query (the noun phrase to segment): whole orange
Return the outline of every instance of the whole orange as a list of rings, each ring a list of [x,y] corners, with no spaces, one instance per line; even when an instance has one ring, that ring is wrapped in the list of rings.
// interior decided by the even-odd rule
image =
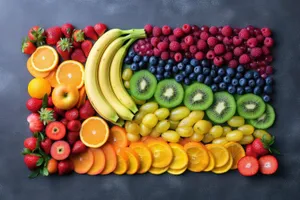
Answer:
[[[49,83],[46,79],[42,78],[35,78],[31,80],[28,85],[28,92],[31,97],[34,98],[42,99],[46,93],[47,94],[50,95],[51,91],[51,87]]]

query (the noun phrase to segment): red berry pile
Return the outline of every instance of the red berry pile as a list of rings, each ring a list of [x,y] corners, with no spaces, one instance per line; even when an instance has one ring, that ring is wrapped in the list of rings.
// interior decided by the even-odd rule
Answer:
[[[147,34],[147,38],[143,40],[139,40],[133,47],[134,51],[140,55],[147,56],[155,56],[165,60],[171,58],[178,62],[182,61],[185,58],[194,58],[198,60],[209,59],[214,65],[219,66],[227,65],[232,68],[236,68],[239,64],[243,65],[248,69],[252,69],[258,71],[263,78],[273,73],[273,67],[270,65],[273,59],[271,52],[274,42],[272,38],[272,31],[268,28],[262,28],[260,29],[252,26],[248,26],[245,28],[233,28],[227,25],[222,27],[210,26],[212,27],[205,26],[199,27],[195,25],[184,24],[182,27],[178,27],[173,29],[169,26],[165,25],[160,27],[147,24],[144,28]]]

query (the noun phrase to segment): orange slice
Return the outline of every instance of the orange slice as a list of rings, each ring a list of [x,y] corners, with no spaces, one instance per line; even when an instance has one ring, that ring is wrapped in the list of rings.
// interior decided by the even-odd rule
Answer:
[[[187,167],[188,166],[185,167],[181,169],[171,169],[169,168],[167,172],[170,174],[175,175],[180,175],[184,173],[186,171]]]
[[[102,175],[106,175],[109,174],[114,171],[117,165],[117,158],[116,153],[112,145],[108,143],[101,147],[105,156],[105,167],[101,173]]]
[[[79,90],[79,98],[78,102],[76,106],[78,109],[85,103],[86,99],[86,93],[85,88],[83,85]]]
[[[172,150],[169,145],[165,142],[164,142],[157,140],[150,140],[147,144],[152,154],[153,158],[152,167],[157,168],[164,168],[170,165],[171,161],[172,163],[173,155]]]
[[[202,171],[208,166],[209,162],[209,157],[208,153],[206,149],[202,144],[195,142],[190,142],[184,145],[184,150],[185,150],[187,154],[189,159],[188,168],[191,171],[196,172],[200,172]]]
[[[124,150],[123,148],[119,148],[117,151],[117,166],[115,170],[113,172],[118,175],[120,175],[125,174],[128,169],[129,165],[129,160],[128,156]]]
[[[223,166],[228,162],[229,158],[229,152],[223,145],[217,144],[207,144],[206,147],[213,155],[215,159],[215,168],[218,168]]]
[[[83,122],[83,123],[80,130],[80,138],[83,143],[87,146],[89,147],[96,148],[100,147],[105,144],[108,139],[109,135],[109,128],[106,122],[106,121],[99,117],[91,117],[87,119]]]
[[[31,58],[33,57],[29,57],[27,61],[27,69],[30,74],[34,77],[38,77],[43,78],[47,77],[49,74],[49,72],[40,72],[38,71],[34,68],[33,67],[31,62]]]
[[[46,77],[44,78],[47,79],[51,86],[52,87],[57,87],[59,84],[56,79],[56,69],[55,69],[51,71],[50,71],[49,75]]]
[[[129,166],[127,172],[127,174],[131,175],[137,173],[138,169],[139,171],[140,165],[140,160],[138,154],[132,149],[128,147],[124,148],[124,149],[127,154],[129,161]]]
[[[165,173],[169,168],[169,166],[165,166],[167,167],[161,168],[151,167],[149,170],[150,173],[155,175],[159,175]]]
[[[178,143],[183,146],[187,143],[191,142],[193,141],[189,138],[180,138],[179,142]]]
[[[58,55],[56,51],[53,47],[47,45],[43,45],[43,46],[38,47],[31,57],[32,57],[31,62],[34,69],[40,72],[48,72],[52,70],[57,67],[59,59]]]
[[[70,156],[70,159],[73,163],[74,167],[74,171],[79,174],[84,174],[88,172],[91,168],[94,162],[94,157],[92,151],[89,149],[84,152],[79,154],[73,155]]]
[[[119,148],[119,147],[123,148],[128,146],[129,144],[126,134],[126,129],[119,126],[113,126],[110,130],[110,132],[108,142],[114,145],[115,148]]]
[[[130,148],[132,149],[138,154],[140,163],[140,167],[137,173],[142,174],[147,172],[150,168],[152,164],[152,156],[151,152],[147,146],[142,142],[134,142],[130,144]]]
[[[161,137],[155,138],[151,136],[143,136],[141,139],[142,142],[146,144],[151,141],[161,141],[166,143],[166,141],[162,138]]]
[[[245,156],[245,151],[243,147],[238,143],[234,142],[230,142],[226,144],[225,143],[224,147],[227,148],[227,149],[230,153],[233,159],[233,163],[231,169],[237,169],[237,164],[240,159]]]
[[[72,60],[68,60],[63,62],[59,65],[59,66],[56,72],[56,79],[59,84],[70,84],[78,88],[78,89],[82,87],[84,83],[84,66],[80,63],[76,61]]]
[[[93,149],[95,148],[90,148],[90,149],[93,154],[94,158],[94,162],[91,168],[87,173],[90,175],[97,175],[101,173],[105,167],[105,156],[103,150],[101,148]]]
[[[214,169],[215,165],[215,160],[213,155],[209,150],[208,153],[210,160],[209,158],[209,163],[208,166],[202,171],[208,172]]]
[[[188,164],[188,157],[184,149],[180,144],[174,143],[170,143],[169,146],[171,147],[173,154],[173,159],[169,167],[171,169],[177,170],[185,168]]]
[[[233,159],[231,155],[229,155],[229,159],[228,161],[224,166],[215,168],[212,170],[213,173],[218,174],[222,174],[228,172],[231,168],[233,163]]]

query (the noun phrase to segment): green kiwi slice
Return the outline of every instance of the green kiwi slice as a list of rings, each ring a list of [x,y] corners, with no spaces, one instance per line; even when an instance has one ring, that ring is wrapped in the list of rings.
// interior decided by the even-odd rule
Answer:
[[[233,96],[227,92],[217,92],[214,94],[214,98],[213,103],[206,111],[206,113],[209,119],[216,123],[220,123],[219,124],[223,123],[227,121],[234,116],[234,115],[236,111],[236,104],[235,100]]]
[[[139,100],[146,100],[150,99],[153,95],[156,89],[157,83],[157,81],[154,75],[153,74],[146,70],[141,70],[141,71],[134,73],[130,80],[130,94],[134,97]]]
[[[213,93],[210,87],[206,86],[205,84],[199,83],[193,83],[192,85],[188,86],[185,90],[184,105],[191,110],[205,110],[209,108],[213,102]]]
[[[246,119],[255,119],[261,116],[265,111],[266,106],[262,98],[256,95],[252,94],[245,94],[237,100],[237,108],[238,114]]]
[[[249,124],[253,125],[255,128],[260,129],[265,129],[270,128],[273,124],[275,120],[275,112],[272,106],[268,104],[266,104],[266,109],[264,113],[259,117],[256,119],[252,119],[248,120]]]
[[[160,106],[167,108],[172,108],[182,103],[184,95],[184,90],[181,84],[177,83],[174,79],[166,79],[164,80],[159,82],[157,86],[156,91],[154,95],[155,99]]]

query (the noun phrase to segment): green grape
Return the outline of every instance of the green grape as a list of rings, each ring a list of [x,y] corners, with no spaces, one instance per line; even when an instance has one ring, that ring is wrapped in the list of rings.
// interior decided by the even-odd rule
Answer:
[[[244,135],[243,138],[238,142],[243,145],[250,144],[254,141],[254,139],[253,135]]]
[[[124,81],[124,84],[125,88],[129,89],[130,87],[130,82],[128,81]]]
[[[147,136],[151,133],[152,129],[150,128],[149,128],[142,123],[140,125],[140,134],[143,136]]]
[[[144,100],[139,100],[135,98],[132,96],[131,96],[134,101],[137,105],[141,105],[145,104],[146,101]]]
[[[199,110],[200,111],[193,111],[189,114],[188,118],[189,116],[190,118],[193,122],[194,123],[195,123],[200,120],[202,120],[204,116],[204,112]]]
[[[143,124],[149,128],[151,128],[155,127],[158,121],[157,116],[152,113],[148,113],[150,114],[146,114],[143,119],[142,122]]]
[[[133,72],[130,68],[126,68],[123,72],[122,75],[122,79],[125,81],[129,81],[131,79]]]
[[[186,117],[190,114],[190,110],[186,107],[185,106],[182,106],[175,108],[171,111],[170,116],[170,120],[174,121],[178,121]]]
[[[159,121],[155,127],[155,131],[162,133],[166,131],[170,128],[170,122],[167,120],[161,120],[163,121]]]
[[[178,127],[179,121],[175,121],[169,120],[170,124],[170,129],[173,130],[174,130]]]
[[[134,118],[133,121],[138,124],[141,124],[143,119],[146,114],[146,113],[138,111],[140,112],[136,113]]]
[[[183,127],[187,126],[191,127],[195,124],[193,120],[189,117],[189,116],[184,118],[179,122],[178,126],[181,127],[182,127],[185,126]]]
[[[238,130],[242,131],[244,135],[249,135],[253,134],[254,130],[255,130],[253,126],[248,124],[246,124],[244,125],[239,127]]]
[[[223,145],[229,142],[227,141],[226,137],[219,137],[221,138],[216,138],[211,142],[214,144],[219,144]]]
[[[219,125],[216,125],[212,127],[209,132],[212,136],[213,135],[214,138],[218,138],[222,136],[223,132],[223,128]]]
[[[205,134],[209,132],[209,131],[212,127],[212,125],[210,121],[204,120],[200,120],[197,122],[196,123],[193,128],[194,128],[194,132],[198,133],[199,134]]]
[[[205,134],[202,140],[202,142],[207,144],[208,143],[212,142],[214,138],[213,137],[211,134],[207,133],[208,134]]]
[[[169,109],[165,108],[160,108],[158,109],[153,113],[157,116],[158,120],[162,120],[166,119],[169,115],[170,113]]]
[[[169,142],[172,142],[177,143],[179,141],[180,137],[180,136],[176,131],[170,130],[168,131],[167,131],[163,133],[162,133],[161,137],[165,140]]]
[[[227,133],[232,131],[232,129],[228,126],[224,126],[223,128],[223,132],[222,136],[225,137],[226,137]]]
[[[125,128],[127,132],[137,135],[140,134],[140,127],[137,123],[133,122],[131,123],[124,127],[127,127]]]
[[[193,133],[191,137],[189,137],[192,141],[197,142],[199,142],[203,140],[204,136],[203,134]]]
[[[154,113],[158,108],[158,104],[155,102],[148,102],[146,103],[139,108],[139,111],[141,111],[147,114],[150,113]]]
[[[150,134],[151,137],[155,137],[156,138],[161,136],[161,133],[156,131],[153,129]]]
[[[128,132],[127,135],[127,139],[131,142],[135,142],[139,141],[140,137],[140,135],[133,134]]]
[[[182,137],[190,137],[192,136],[194,132],[193,133],[193,128],[191,127],[186,126],[184,127],[180,127],[180,126],[176,128],[176,132]]]
[[[229,120],[227,121],[229,122],[227,122],[229,126],[234,127],[239,127],[243,125],[244,125],[245,121],[245,119],[243,117],[239,116],[234,116]]]
[[[235,131],[232,131],[228,133],[227,132],[226,139],[229,141],[236,142],[240,141],[243,137],[243,132],[238,130],[233,130]]]
[[[263,130],[255,130],[253,134],[254,137],[257,138],[264,139],[266,141],[270,141],[272,140],[272,136],[267,132]]]

